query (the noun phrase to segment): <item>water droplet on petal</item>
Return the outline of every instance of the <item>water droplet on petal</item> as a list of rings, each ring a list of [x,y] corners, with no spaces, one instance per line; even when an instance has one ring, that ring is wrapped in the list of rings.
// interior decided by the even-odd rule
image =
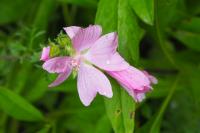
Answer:
[[[107,59],[106,64],[110,64],[110,61],[108,60]]]

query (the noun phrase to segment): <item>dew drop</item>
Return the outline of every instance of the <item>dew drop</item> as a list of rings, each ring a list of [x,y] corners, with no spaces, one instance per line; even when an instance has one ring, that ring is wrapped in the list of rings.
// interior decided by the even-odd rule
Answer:
[[[110,64],[110,61],[108,60],[107,59],[106,64]]]

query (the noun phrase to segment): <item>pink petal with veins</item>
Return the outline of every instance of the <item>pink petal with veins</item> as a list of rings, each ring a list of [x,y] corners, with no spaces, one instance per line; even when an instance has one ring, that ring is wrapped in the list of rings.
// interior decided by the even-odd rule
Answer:
[[[71,39],[76,35],[81,28],[82,27],[75,26],[71,26],[69,27],[65,27],[64,29],[65,31]]]
[[[48,86],[50,87],[54,87],[62,83],[68,78],[71,73],[71,69],[70,68],[68,69],[64,72],[59,74],[55,81]]]
[[[71,57],[64,56],[62,57],[57,57],[47,60],[43,65],[43,69],[49,72],[50,73],[61,73],[65,72],[69,69],[71,69]]]
[[[116,50],[118,43],[117,38],[118,40],[117,34],[113,32],[111,33],[109,33],[99,38],[95,43],[88,51],[85,55],[84,55],[86,59],[95,65],[102,69],[109,71],[118,71],[123,70],[129,67],[129,65],[119,54]]]
[[[135,100],[135,101],[140,102],[143,98],[144,100],[144,94],[149,91],[151,90],[151,83],[148,77],[141,71],[131,66],[129,68],[121,71],[107,71],[107,73],[118,81],[124,88]]]
[[[81,63],[80,68],[78,74],[78,91],[81,102],[86,106],[89,106],[92,101],[96,95],[97,93],[97,92],[102,95],[107,96],[105,97],[111,98],[113,94],[112,91],[111,85],[109,81],[105,75],[100,71],[94,67],[90,65],[83,63]]]
[[[142,87],[147,86],[149,87],[150,86],[150,82],[147,76],[141,71],[131,66],[129,68],[121,71],[107,71],[107,73],[113,77],[118,81],[121,83],[125,84],[128,88],[133,88],[137,90],[142,90]]]
[[[94,43],[100,36],[102,31],[101,27],[98,25],[93,25],[91,26],[90,26],[86,28],[81,28],[75,35],[72,40],[72,42],[74,49],[78,52],[84,51],[85,50],[91,47]]]

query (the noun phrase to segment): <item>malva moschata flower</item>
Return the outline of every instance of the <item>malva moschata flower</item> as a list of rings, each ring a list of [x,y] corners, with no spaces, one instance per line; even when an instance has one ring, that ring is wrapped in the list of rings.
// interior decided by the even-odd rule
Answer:
[[[74,26],[64,28],[65,32],[67,33],[66,38],[69,37],[71,41],[71,46],[63,44],[61,49],[68,52],[69,56],[64,55],[60,56],[50,57],[52,46],[45,47],[42,52],[41,59],[44,61],[43,68],[50,73],[57,73],[58,75],[57,79],[48,86],[53,87],[58,85],[65,81],[73,71],[77,71],[77,84],[78,92],[81,102],[86,106],[90,105],[92,101],[97,94],[103,95],[109,98],[113,97],[112,89],[111,85],[108,79],[105,75],[101,70],[103,70],[112,77],[116,79],[135,100],[135,101],[140,102],[144,99],[145,93],[151,90],[151,84],[157,82],[156,78],[150,75],[145,71],[141,71],[128,64],[120,55],[117,51],[118,43],[118,35],[114,32],[101,36],[102,30],[101,26],[97,25],[90,25],[89,27],[85,28]]]

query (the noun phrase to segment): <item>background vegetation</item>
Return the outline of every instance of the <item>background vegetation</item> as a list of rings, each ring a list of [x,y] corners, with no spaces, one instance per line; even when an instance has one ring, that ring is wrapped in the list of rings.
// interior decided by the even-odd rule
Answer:
[[[200,0],[94,0],[0,0],[0,133],[104,133],[150,133],[200,133],[200,89],[199,85],[200,77]],[[77,94],[76,81],[70,77],[65,83],[57,87],[51,89],[47,88],[48,84],[56,77],[48,74],[40,68],[42,63],[39,60],[40,53],[42,46],[46,45],[48,38],[55,38],[63,27],[73,25],[83,26],[84,27],[94,23],[102,25],[104,33],[117,31],[119,35],[119,52],[133,65],[147,70],[157,77],[159,81],[152,92],[148,94],[146,100],[138,105],[133,100],[114,80],[112,84],[114,95],[111,100],[97,96],[90,107],[84,107],[81,103]]]

